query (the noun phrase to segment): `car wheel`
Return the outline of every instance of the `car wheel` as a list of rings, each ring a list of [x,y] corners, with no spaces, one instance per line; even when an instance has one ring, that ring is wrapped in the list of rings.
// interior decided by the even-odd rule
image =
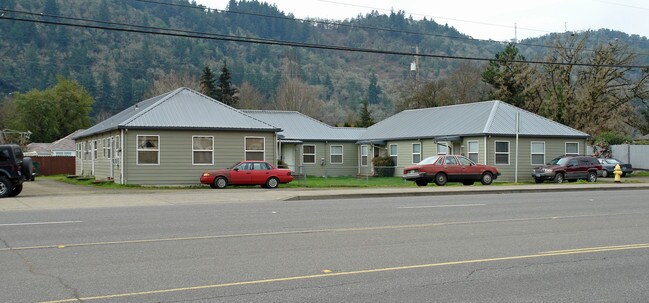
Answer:
[[[22,184],[15,186],[12,191],[10,195],[8,196],[13,197],[17,196],[22,192],[23,186],[23,184]]]
[[[597,172],[589,172],[588,174],[587,181],[590,182],[596,182],[597,180]]]
[[[265,188],[269,188],[273,189],[278,187],[279,183],[279,180],[277,179],[278,178],[272,177],[268,179],[265,184]]]
[[[428,181],[424,180],[416,180],[415,182],[417,186],[421,187],[426,186],[428,185]]]
[[[213,188],[222,189],[226,187],[227,185],[227,179],[223,177],[219,177],[215,179],[213,184]]]
[[[484,185],[488,185],[492,184],[493,180],[493,175],[489,172],[484,172],[481,178],[481,183]]]
[[[447,182],[447,175],[444,173],[438,173],[435,177],[435,181],[434,181],[436,185],[440,186],[444,186]]]
[[[564,179],[564,175],[561,173],[556,173],[554,177],[554,182],[557,183],[563,183]]]
[[[464,184],[462,185],[469,186],[474,184],[474,181],[463,181],[462,183]]]
[[[602,170],[602,178],[607,178],[609,174],[607,170]]]
[[[12,191],[13,187],[10,181],[5,177],[0,177],[0,198],[11,196]]]
[[[542,179],[535,179],[535,183],[539,184],[544,182],[544,180]]]

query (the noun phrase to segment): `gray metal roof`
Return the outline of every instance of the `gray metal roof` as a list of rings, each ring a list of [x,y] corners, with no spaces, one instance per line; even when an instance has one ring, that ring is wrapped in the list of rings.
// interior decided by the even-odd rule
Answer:
[[[78,134],[75,138],[80,138],[115,129],[198,129],[221,130],[281,131],[281,129],[252,117],[245,113],[188,88],[180,88],[168,93],[142,101],[107,119]]]
[[[553,137],[573,137],[586,138],[590,136],[585,133],[540,116],[503,102],[495,100],[489,101],[448,106],[403,111],[384,120],[368,128],[358,141],[367,141],[422,138],[435,138],[449,136],[487,135],[516,135],[516,116],[519,112],[519,135],[524,136]]]
[[[333,127],[296,111],[255,110],[244,110],[244,112],[258,119],[267,123],[281,128],[283,130],[279,134],[286,140],[317,141],[357,141],[367,128]]]

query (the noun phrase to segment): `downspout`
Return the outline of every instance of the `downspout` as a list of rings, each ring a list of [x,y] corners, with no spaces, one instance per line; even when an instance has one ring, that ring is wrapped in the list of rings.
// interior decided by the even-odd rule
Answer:
[[[120,149],[119,153],[120,157],[119,159],[120,165],[120,184],[125,184],[126,180],[125,177],[125,173],[124,160],[125,156],[124,133],[125,135],[124,129],[120,129]]]

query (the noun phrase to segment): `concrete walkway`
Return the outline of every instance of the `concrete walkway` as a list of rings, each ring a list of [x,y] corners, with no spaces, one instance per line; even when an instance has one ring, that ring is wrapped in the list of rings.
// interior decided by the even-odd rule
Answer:
[[[45,179],[39,179],[35,182],[25,183],[23,192],[17,197],[0,199],[0,211],[7,211],[88,208],[199,204],[258,201],[294,201],[301,200],[388,197],[445,195],[472,195],[502,193],[524,193],[558,191],[628,190],[635,189],[649,189],[649,177],[634,177],[631,182],[613,183],[611,178],[601,179],[595,183],[568,183],[558,184],[548,183],[540,184],[477,186],[439,186],[387,188],[353,188],[331,189],[288,188],[268,189],[257,187],[232,187],[220,190],[200,189],[107,189],[76,185]]]

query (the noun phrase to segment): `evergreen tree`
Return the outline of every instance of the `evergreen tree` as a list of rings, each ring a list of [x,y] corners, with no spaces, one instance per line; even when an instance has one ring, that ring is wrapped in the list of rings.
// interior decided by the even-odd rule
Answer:
[[[200,80],[201,93],[205,95],[218,100],[216,87],[215,82],[215,76],[207,64],[203,70]]]
[[[227,66],[226,62],[224,61],[222,72],[219,78],[219,84],[216,90],[216,99],[230,106],[234,107],[238,107],[239,99],[237,95],[238,91],[231,83],[231,76]]]
[[[371,111],[369,110],[369,106],[368,101],[364,101],[362,104],[360,111],[360,115],[359,119],[356,123],[357,128],[358,127],[368,127],[374,124],[375,124],[375,122],[371,115]]]
[[[381,89],[377,82],[378,80],[376,74],[372,73],[370,76],[370,83],[368,89],[368,100],[369,104],[378,104],[380,103],[379,94],[381,94]]]
[[[514,44],[509,43],[502,52],[495,54],[495,60],[490,61],[488,66],[482,74],[483,81],[493,86],[494,90],[490,92],[489,97],[492,99],[500,100],[518,107],[523,108],[527,98],[525,94],[525,89],[528,82],[523,78],[528,74],[524,72],[527,68],[527,64],[513,61],[525,61],[525,57],[521,55]]]

